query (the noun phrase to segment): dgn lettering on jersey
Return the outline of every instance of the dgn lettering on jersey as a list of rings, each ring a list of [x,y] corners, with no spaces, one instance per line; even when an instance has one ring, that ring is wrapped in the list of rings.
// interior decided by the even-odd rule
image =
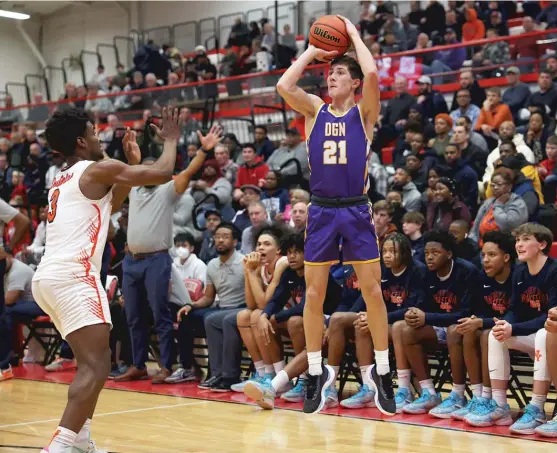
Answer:
[[[332,123],[328,122],[326,123],[325,124],[325,136],[330,137],[345,137],[346,135],[346,124],[344,123]]]

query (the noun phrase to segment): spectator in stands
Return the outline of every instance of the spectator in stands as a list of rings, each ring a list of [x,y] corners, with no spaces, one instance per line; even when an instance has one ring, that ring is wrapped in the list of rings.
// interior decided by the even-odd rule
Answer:
[[[199,255],[200,259],[204,262],[207,263],[218,255],[215,248],[214,232],[218,226],[222,221],[222,217],[219,211],[213,210],[205,211],[206,229],[203,233],[203,239]]]
[[[201,125],[198,120],[193,117],[190,109],[186,107],[182,107],[180,110],[180,115],[179,117],[181,134],[180,137],[179,144],[183,146],[193,143],[197,143],[197,131],[201,129]]]
[[[176,270],[182,280],[193,279],[201,281],[205,286],[206,278],[206,273],[207,267],[205,263],[196,256],[194,252],[195,246],[195,239],[190,233],[182,233],[174,236],[174,251],[176,255],[173,261],[173,266]]]
[[[283,214],[287,206],[290,202],[288,190],[280,186],[280,180],[281,176],[277,171],[270,170],[265,176],[262,186],[261,200],[266,208],[268,216],[271,220],[275,220],[279,214]]]
[[[481,108],[486,98],[485,90],[479,86],[477,80],[475,80],[473,72],[469,70],[463,70],[460,74],[459,78],[460,88],[469,90],[471,95],[471,104],[475,105],[479,108]],[[453,97],[452,105],[451,109],[456,110],[459,106],[457,99],[457,93],[456,91]]]
[[[465,126],[456,126],[454,129],[453,134],[451,138],[451,142],[459,146],[462,152],[462,157],[467,161],[477,174],[478,179],[484,176],[486,165],[487,154],[470,141],[470,134],[468,130]]]
[[[48,168],[48,164],[46,156],[42,156],[40,147],[37,142],[30,145],[30,153],[27,159],[27,163],[25,171],[24,182],[27,189],[27,192],[29,203],[33,205],[38,205],[39,201],[45,197],[45,178]]]
[[[498,36],[509,36],[509,30],[506,23],[503,21],[503,17],[501,11],[492,11],[489,16],[487,27],[489,29],[493,29],[497,30]]]
[[[413,49],[416,45],[418,39],[419,31],[418,26],[410,22],[410,19],[408,14],[402,16],[401,21],[402,25],[402,29],[406,37],[403,43],[405,47],[404,50],[408,50]]]
[[[448,144],[445,150],[445,158],[448,168],[442,171],[444,175],[452,179],[456,184],[462,195],[462,200],[470,210],[470,212],[475,213],[477,208],[478,190],[478,176],[467,160],[462,158],[462,151],[459,145],[453,144]]]
[[[261,31],[257,22],[253,21],[249,23],[250,32],[249,30],[249,35],[250,45],[253,40],[262,38],[261,37]]]
[[[240,232],[242,232],[251,225],[250,218],[247,207],[252,203],[256,201],[260,201],[262,192],[261,188],[255,185],[244,185],[240,187],[241,195],[239,199],[240,204],[243,209],[238,210],[233,218],[232,222]]]
[[[538,81],[539,91],[533,94],[530,99],[529,106],[540,105],[545,105],[545,113],[551,117],[555,117],[557,110],[557,85],[552,82],[552,74],[547,70],[541,70],[539,76]]]
[[[222,76],[227,77],[233,75],[233,68],[236,64],[238,57],[236,50],[232,45],[227,44],[225,47],[225,54],[220,61],[219,71]]]
[[[48,191],[52,187],[52,183],[55,177],[61,170],[65,164],[65,160],[63,155],[59,153],[52,153],[52,164],[47,171],[45,178],[45,187]]]
[[[423,109],[423,118],[427,120],[431,121],[440,113],[448,113],[447,105],[444,98],[440,92],[432,89],[432,82],[430,77],[423,75],[417,81],[419,95],[417,101],[417,102]]]
[[[473,41],[480,40],[485,38],[485,26],[483,22],[478,19],[478,15],[475,9],[469,7],[466,11],[466,22],[462,28],[462,38],[463,42]]]
[[[0,122],[15,123],[23,123],[23,118],[19,109],[14,108],[12,95],[8,94],[4,98],[4,104],[5,110],[0,111]]]
[[[557,6],[554,1],[549,3],[539,14],[536,18],[536,22],[543,25],[545,29],[549,29],[557,27]]]
[[[88,86],[91,84],[96,84],[100,90],[107,92],[109,91],[109,80],[108,76],[105,72],[105,68],[102,64],[98,66],[96,72],[91,79],[87,84]]]
[[[239,381],[241,352],[241,340],[238,330],[236,320],[237,313],[245,307],[244,274],[243,255],[236,250],[238,239],[238,233],[232,224],[223,223],[218,226],[215,232],[216,249],[219,256],[210,261],[207,268],[206,288],[204,296],[198,301],[184,307],[178,312],[178,319],[187,318],[194,314],[196,310],[203,310],[193,317],[203,321],[206,333],[209,352],[209,362],[211,369],[211,378],[202,383],[199,388],[210,389],[219,386],[224,382],[229,386]],[[193,349],[193,338],[190,338],[188,348]],[[193,356],[190,364],[193,365]],[[190,323],[189,319],[183,321]]]
[[[557,181],[557,175],[554,174],[555,167],[557,159],[557,135],[553,135],[548,138],[546,143],[546,147],[545,151],[548,159],[542,160],[537,168],[541,180],[547,183]]]
[[[459,23],[457,13],[454,9],[448,9],[445,14],[446,25],[447,29],[451,29],[455,31],[458,42],[462,41],[462,25],[464,24]]]
[[[48,105],[39,105],[44,102],[43,97],[41,93],[38,92],[33,95],[33,107],[30,108],[27,119],[28,122],[42,123],[46,121],[49,116],[49,109]]]
[[[410,23],[411,23],[417,26],[421,26],[422,22],[421,19],[425,17],[425,11],[421,9],[420,1],[410,1],[410,10],[409,17]]]
[[[387,102],[383,115],[380,115],[381,128],[378,134],[380,138],[380,147],[382,148],[389,142],[396,138],[402,130],[407,121],[410,107],[416,102],[415,97],[408,93],[408,83],[406,78],[402,76],[397,76],[394,81],[393,87],[396,95]]]
[[[441,157],[444,155],[446,146],[450,143],[451,139],[450,134],[453,125],[453,121],[449,115],[445,113],[440,114],[436,115],[434,124],[436,136],[429,141],[428,146],[430,148],[434,151],[436,155]]]
[[[304,179],[309,180],[309,169],[306,145],[301,139],[299,132],[295,129],[287,129],[286,134],[285,145],[280,147],[274,151],[267,161],[269,168],[280,172],[282,176],[293,176],[298,174],[298,167],[294,162],[289,164],[284,169],[283,166],[290,160],[295,159],[299,164],[301,171],[301,175]]]
[[[255,127],[254,135],[255,133],[255,140],[256,152],[257,156],[261,156],[266,162],[272,154],[275,149],[273,142],[268,138],[268,131],[266,126],[262,125],[259,125]]]
[[[466,58],[466,51],[465,47],[457,47],[436,51],[433,61],[429,67],[423,66],[424,74],[436,74],[460,70]],[[446,45],[451,45],[458,44],[457,37],[455,30],[451,28],[447,28],[444,33],[444,40]],[[453,76],[434,76],[434,85],[442,84],[446,80],[452,80]]]
[[[495,143],[494,133],[504,121],[512,121],[512,115],[509,107],[501,102],[501,90],[497,87],[492,87],[487,90],[487,98],[484,102],[481,110],[480,115],[475,127],[476,131],[481,131],[488,142]]]
[[[201,81],[207,81],[216,80],[217,76],[217,69],[210,61],[208,55],[199,55],[195,69]],[[207,83],[197,87],[197,92],[199,99],[214,98],[218,97],[218,88],[216,83]]]
[[[285,24],[283,28],[283,33],[280,37],[280,44],[293,50],[297,53],[296,34],[292,33],[291,28],[289,24]]]
[[[429,36],[425,33],[419,33],[416,44],[414,50],[419,51],[424,51],[430,49],[432,46]],[[433,62],[434,52],[429,51],[427,52],[423,52],[419,54],[422,61],[422,64],[428,66]]]
[[[505,233],[509,233],[522,224],[528,222],[528,209],[526,203],[519,195],[512,193],[513,183],[511,172],[497,170],[491,178],[491,185],[493,196],[485,201],[480,208],[476,217],[472,230],[469,237],[483,246],[483,238],[485,234],[491,231],[500,231]]]
[[[406,167],[409,171],[412,178],[413,183],[415,184],[418,191],[423,192],[427,185],[427,179],[428,167],[424,165],[423,161],[424,157],[422,155],[411,153],[406,158]]]
[[[557,83],[557,56],[553,55],[550,55],[545,61],[545,70],[550,74],[552,79],[554,83]]]
[[[228,45],[232,46],[236,46],[249,45],[250,41],[251,41],[249,36],[250,32],[246,23],[242,21],[241,17],[237,17],[233,26],[232,26],[228,41]]]
[[[39,215],[39,223],[36,229],[32,244],[28,246],[23,251],[23,261],[27,263],[27,264],[38,265],[44,252],[46,240],[46,227],[47,215],[49,208],[48,203],[43,199],[39,204],[38,217]]]
[[[443,6],[437,1],[433,0],[429,1],[428,5],[425,10],[424,16],[421,20],[421,26],[420,30],[425,33],[426,33],[432,38],[435,31],[440,38],[446,28],[445,15],[445,10]]]
[[[246,255],[254,250],[254,243],[253,243],[256,232],[260,230],[264,226],[270,224],[265,205],[260,201],[253,201],[248,207],[248,211],[251,225],[242,232],[241,251],[244,255]]]
[[[533,65],[528,63],[532,62],[538,58],[538,47],[537,42],[539,38],[535,36],[531,36],[529,37],[522,37],[514,42],[514,48],[511,54],[512,59],[517,61],[519,69],[523,74],[531,72],[533,68]],[[535,31],[536,27],[534,20],[530,17],[527,16],[523,18],[523,33],[530,33]],[[526,64],[519,64],[524,63]]]
[[[530,90],[527,85],[520,81],[520,69],[514,65],[506,69],[507,80],[508,86],[505,90],[502,99],[503,103],[509,106],[514,119],[518,119],[518,115],[521,109],[525,108],[528,106],[531,95]]]
[[[381,48],[383,54],[390,54],[394,53],[399,52],[403,50],[400,45],[396,40],[395,35],[390,31],[386,31],[383,38]]]
[[[215,159],[219,166],[222,173],[231,185],[233,188],[235,185],[239,166],[230,159],[229,151],[227,146],[221,143],[220,143],[215,146],[214,154],[215,152]]]
[[[534,186],[533,180],[527,177],[523,172],[523,168],[527,168],[528,174],[534,168],[533,175],[536,177],[539,188],[539,177],[534,167],[526,162],[522,155],[517,155],[516,151],[509,149],[508,156],[503,159],[501,163],[497,168],[502,171],[506,171],[510,173],[513,182],[512,191],[523,199],[528,209],[528,214],[530,221],[537,218],[539,207],[543,202],[543,198]],[[492,190],[486,190],[486,197],[492,197]],[[508,148],[513,148],[510,143]],[[510,153],[514,151],[514,156]]]
[[[408,212],[412,211],[419,212],[421,208],[421,194],[412,180],[411,171],[405,167],[399,167],[395,172],[393,180],[393,188],[401,192],[402,194],[402,207]]]
[[[456,102],[458,107],[449,114],[454,123],[456,128],[456,123],[458,119],[464,116],[469,118],[473,127],[475,126],[479,118],[480,114],[480,108],[471,102],[472,98],[470,90],[466,88],[460,88],[456,93]]]
[[[394,212],[394,208],[390,202],[385,200],[381,200],[373,204],[373,221],[375,226],[376,234],[379,244],[380,250],[386,238],[392,233],[397,232],[397,227],[392,221]]]
[[[96,96],[102,96],[106,94],[105,92],[99,89],[99,85],[91,81],[88,86],[88,97],[84,109],[89,112],[97,114],[105,115],[113,111],[113,107],[112,103],[108,97],[103,97],[99,98]]]
[[[223,176],[219,166],[215,159],[204,161],[201,178],[191,182],[188,191],[194,198],[197,203],[203,199],[208,195],[216,195],[217,201],[212,198],[204,202],[202,211],[216,208],[218,203],[219,208],[225,219],[233,217],[233,212],[230,206],[232,199],[232,187],[227,179]],[[204,216],[200,213],[198,219],[198,223],[203,227]]]
[[[295,232],[299,233],[304,231],[306,227],[307,223],[308,215],[308,205],[304,202],[299,202],[294,204],[293,203],[291,214],[291,222],[295,231]]]
[[[481,50],[474,55],[473,60],[473,67],[481,67],[495,65],[501,65],[508,62],[510,59],[510,51],[509,44],[505,41],[498,41],[494,42],[489,42],[484,45]],[[483,75],[487,78],[500,75],[500,69],[491,69],[483,71]],[[493,28],[487,30],[487,39],[492,40],[499,37],[498,31]]]
[[[469,238],[470,228],[470,223],[463,220],[454,220],[449,227],[449,232],[454,238],[456,243],[455,252],[456,256],[472,263],[479,269],[481,269],[480,247],[477,242]]]
[[[263,27],[263,36],[261,42],[261,47],[265,50],[269,52],[273,52],[274,47],[276,43],[276,38],[273,25],[267,22]]]
[[[239,166],[236,183],[236,188],[239,188],[244,185],[252,185],[259,186],[261,181],[262,181],[269,170],[269,166],[261,158],[256,156],[256,145],[248,143],[243,146],[241,155],[244,163]],[[233,199],[238,200],[242,194],[236,190]]]
[[[546,115],[542,112],[533,112],[531,115],[529,120],[525,143],[531,149],[534,156],[534,163],[538,163],[545,158],[544,152],[549,132],[545,124],[547,122]]]
[[[471,223],[471,216],[468,207],[458,198],[456,182],[449,178],[441,177],[436,183],[434,188],[430,189],[426,211],[427,230],[448,230],[451,223],[455,220],[461,219]],[[436,179],[437,170],[430,170],[430,181],[428,181],[428,185]]]

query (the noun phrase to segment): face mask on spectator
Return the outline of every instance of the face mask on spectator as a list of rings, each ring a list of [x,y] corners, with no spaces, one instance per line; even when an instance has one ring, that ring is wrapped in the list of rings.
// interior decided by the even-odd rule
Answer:
[[[187,248],[183,247],[179,247],[177,248],[176,249],[176,254],[179,258],[183,259],[187,259],[188,258],[190,254],[190,250]]]

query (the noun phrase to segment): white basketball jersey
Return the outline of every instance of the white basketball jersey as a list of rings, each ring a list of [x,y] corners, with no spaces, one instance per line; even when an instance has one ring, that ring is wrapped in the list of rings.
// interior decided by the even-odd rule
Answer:
[[[90,200],[81,191],[79,185],[80,179],[85,170],[95,162],[91,161],[81,161],[68,168],[63,170],[55,177],[48,195],[49,205],[47,219],[45,252],[32,280],[63,280],[78,279],[84,282],[89,282],[91,277],[99,276],[102,263],[102,257],[106,242],[112,206],[112,189],[101,200]]]

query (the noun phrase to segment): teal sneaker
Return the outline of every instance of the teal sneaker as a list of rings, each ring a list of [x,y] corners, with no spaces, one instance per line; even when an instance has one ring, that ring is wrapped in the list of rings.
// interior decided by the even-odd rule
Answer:
[[[524,409],[522,416],[510,427],[510,432],[514,434],[526,435],[530,435],[535,433],[535,429],[546,422],[547,418],[545,412],[541,409],[529,403]]]
[[[298,402],[303,402],[305,397],[305,390],[307,386],[308,379],[298,378],[296,385],[290,390],[284,393],[280,397],[281,399],[286,401],[295,403]]]
[[[456,392],[451,392],[449,396],[444,400],[440,404],[429,411],[429,414],[437,418],[444,419],[450,419],[452,413],[459,409],[467,405],[467,400],[465,396],[459,396]]]
[[[397,392],[395,395],[396,409],[396,413],[402,413],[404,407],[414,401],[414,394],[407,388],[403,387],[399,387]]]
[[[546,423],[539,426],[534,430],[535,432],[536,433],[544,437],[556,438],[557,436],[557,416],[551,420]]]
[[[325,394],[325,404],[324,409],[328,409],[336,407],[339,405],[338,398],[338,394],[335,386],[334,383],[326,389]]]
[[[363,384],[365,385],[360,386],[358,392],[350,397],[341,401],[340,404],[342,407],[350,409],[356,409],[374,407],[376,406],[374,400],[375,396],[375,392],[369,388],[367,384]]]
[[[432,409],[440,404],[442,400],[439,394],[434,393],[432,394],[426,389],[424,389],[421,396],[413,402],[408,404],[403,407],[403,412],[409,414],[424,414],[428,412]]]
[[[476,405],[484,403],[484,401],[487,402],[487,400],[480,397],[473,396],[472,400],[469,400],[466,406],[460,408],[451,413],[450,417],[455,420],[463,421],[466,415],[475,409]]]
[[[271,384],[271,380],[265,378],[261,381],[258,382],[254,381],[248,381],[244,388],[244,394],[249,398],[256,402],[261,408],[265,409],[270,410],[274,408],[274,403],[276,396],[276,392]]]
[[[482,427],[486,427],[495,425],[502,426],[507,426],[512,424],[512,420],[510,408],[508,404],[500,408],[495,401],[492,399],[476,405],[473,410],[468,413],[464,418],[464,421],[471,426]]]
[[[244,392],[245,385],[250,381],[261,382],[264,378],[265,377],[260,375],[256,372],[253,372],[250,378],[242,382],[235,384],[231,385],[231,390],[235,392],[242,393]]]

